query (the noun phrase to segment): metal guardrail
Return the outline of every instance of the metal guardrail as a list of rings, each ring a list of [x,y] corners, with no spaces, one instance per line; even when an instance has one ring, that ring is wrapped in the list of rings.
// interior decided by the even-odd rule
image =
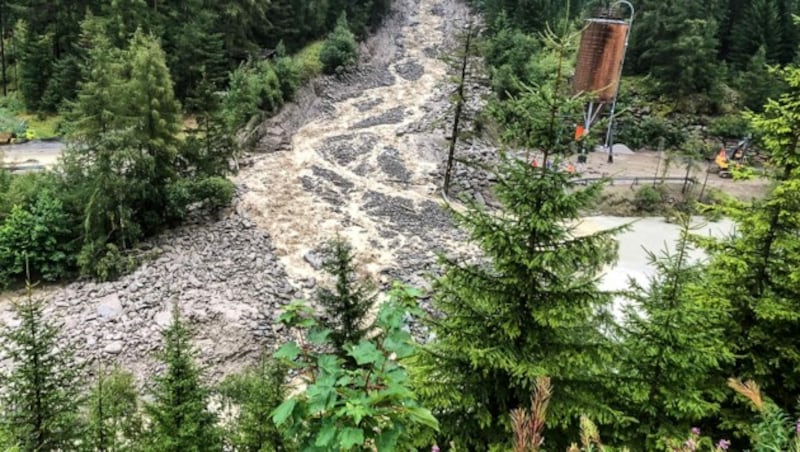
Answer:
[[[603,177],[583,178],[572,181],[577,184],[586,185],[592,182],[596,182],[606,180],[610,181],[611,186],[620,183],[630,183],[630,185],[638,185],[642,183],[689,183],[696,184],[698,181],[693,177],[656,177],[648,176],[646,177],[619,177],[609,178]]]

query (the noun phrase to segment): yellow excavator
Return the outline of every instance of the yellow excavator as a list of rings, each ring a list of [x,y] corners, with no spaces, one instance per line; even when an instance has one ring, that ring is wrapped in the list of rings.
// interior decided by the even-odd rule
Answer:
[[[745,155],[751,143],[751,138],[749,136],[738,142],[736,146],[731,148],[726,149],[725,147],[722,148],[714,160],[716,167],[712,167],[710,171],[718,174],[722,178],[729,178],[733,177],[731,170],[731,164],[733,164],[737,169],[743,165]]]

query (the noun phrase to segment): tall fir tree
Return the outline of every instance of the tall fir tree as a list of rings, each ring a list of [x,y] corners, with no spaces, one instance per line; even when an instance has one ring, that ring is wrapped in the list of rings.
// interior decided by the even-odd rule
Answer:
[[[154,377],[153,395],[154,401],[146,406],[146,412],[152,421],[146,433],[148,440],[148,450],[164,452],[210,452],[222,450],[222,444],[218,429],[216,416],[208,410],[208,391],[200,381],[201,373],[194,361],[194,352],[190,343],[190,334],[187,324],[181,319],[177,306],[173,310],[172,324],[164,331],[164,350],[159,357],[166,367],[162,373]]]
[[[658,82],[658,92],[675,96],[677,100],[693,94],[707,93],[715,87],[719,80],[720,71],[716,61],[718,42],[716,35],[717,31],[717,23],[712,16],[706,16],[677,0],[668,0],[652,5],[652,10],[637,24],[638,39],[632,43],[637,45],[639,52],[637,60],[640,70],[650,73]]]
[[[800,292],[796,283],[800,277],[800,243],[796,240],[800,229],[800,173],[800,68],[788,67],[779,73],[789,89],[777,99],[770,100],[762,113],[748,115],[755,133],[761,137],[761,144],[768,152],[775,185],[764,199],[750,203],[733,203],[722,210],[736,221],[736,233],[730,237],[704,242],[710,254],[708,294],[730,303],[731,313],[726,327],[728,343],[732,344],[736,359],[726,371],[729,375],[758,382],[782,410],[794,410],[800,389],[800,313],[796,308],[796,300],[800,299]],[[747,414],[728,405],[723,417],[727,427],[743,427],[739,422],[746,422]]]
[[[367,314],[375,302],[370,292],[374,290],[374,285],[368,280],[359,281],[356,272],[352,247],[342,239],[335,239],[329,243],[324,251],[325,257],[323,263],[323,269],[335,279],[333,290],[323,287],[317,293],[317,301],[325,310],[325,316],[320,320],[323,327],[330,329],[330,339],[340,357],[348,360],[348,353],[345,346],[356,344],[370,332],[367,323]]]
[[[119,369],[115,369],[110,372],[101,372],[97,378],[97,382],[89,397],[89,406],[88,433],[84,440],[85,450],[101,452],[118,452],[143,450],[141,442],[143,425],[138,397],[132,374]]]
[[[657,450],[662,447],[664,438],[681,437],[695,425],[713,426],[712,419],[718,414],[720,403],[725,397],[725,376],[721,369],[734,360],[724,330],[728,305],[724,300],[705,296],[704,267],[692,257],[690,217],[681,217],[682,229],[674,251],[666,250],[659,254],[648,252],[649,263],[656,271],[645,286],[631,280],[631,303],[625,306],[625,313],[619,335],[623,352],[615,370],[621,376],[618,395],[623,398],[625,414],[636,420],[621,438],[635,450]]]
[[[229,377],[222,385],[222,392],[233,405],[237,407],[237,415],[228,438],[228,445],[235,450],[245,452],[278,451],[291,451],[296,449],[292,443],[274,423],[269,420],[272,412],[284,401],[288,394],[286,383],[289,368],[277,360],[265,356],[254,366],[243,373]]]
[[[172,173],[173,161],[176,150],[177,134],[180,130],[181,118],[181,106],[174,96],[173,83],[166,62],[166,56],[157,39],[138,30],[131,39],[129,48],[130,70],[130,80],[126,86],[130,96],[127,100],[128,114],[132,120],[132,137],[140,149],[147,152],[152,158],[155,171],[153,183],[163,185]]]
[[[3,332],[2,349],[6,358],[13,363],[11,370],[3,376],[2,412],[0,419],[12,442],[17,444],[22,451],[46,451],[75,450],[82,435],[82,426],[79,420],[79,409],[82,398],[78,386],[79,371],[69,345],[64,344],[59,338],[60,328],[50,320],[45,318],[43,302],[32,299],[32,285],[27,284],[27,299],[15,305],[15,311],[20,321],[19,325]]]
[[[550,376],[556,389],[548,418],[553,449],[567,445],[568,436],[558,429],[576,425],[579,415],[585,413],[602,423],[612,422],[618,414],[604,399],[602,388],[606,386],[613,345],[603,332],[613,321],[608,311],[612,296],[597,288],[598,273],[616,259],[615,229],[582,235],[574,230],[584,210],[593,204],[603,187],[598,184],[579,189],[572,176],[555,165],[534,167],[527,161],[506,154],[497,171],[495,194],[502,207],[497,213],[472,202],[464,212],[453,211],[456,220],[469,232],[473,242],[481,248],[483,258],[475,262],[443,259],[445,274],[435,281],[434,306],[442,317],[430,321],[436,339],[421,356],[417,373],[417,390],[440,421],[443,435],[440,444],[453,441],[460,450],[483,450],[508,447],[511,439],[508,412],[520,406],[527,406],[538,377]],[[581,100],[565,97],[566,85],[562,59],[554,79],[537,89],[530,89],[512,102],[512,111],[522,120],[505,120],[509,138],[523,147],[545,150],[545,160],[560,160],[569,152],[572,136],[568,126]],[[551,37],[557,55],[565,56],[570,40]]]

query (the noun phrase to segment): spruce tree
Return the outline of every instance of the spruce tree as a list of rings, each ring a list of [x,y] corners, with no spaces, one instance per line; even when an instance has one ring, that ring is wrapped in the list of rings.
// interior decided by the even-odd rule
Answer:
[[[138,30],[131,39],[129,48],[130,70],[130,80],[126,87],[129,94],[127,101],[129,109],[128,113],[133,121],[133,138],[138,145],[152,157],[156,173],[155,183],[162,183],[171,172],[178,132],[180,131],[181,117],[180,105],[174,95],[172,78],[167,67],[165,54],[156,38]]]
[[[324,72],[329,74],[336,73],[340,73],[350,68],[356,64],[358,56],[358,45],[354,35],[350,30],[347,17],[343,12],[337,21],[334,29],[327,37],[320,52],[320,60],[322,63]]]
[[[43,451],[75,450],[82,433],[82,428],[78,417],[81,400],[77,379],[79,373],[70,346],[63,343],[59,337],[60,327],[45,318],[43,303],[32,298],[32,285],[27,284],[27,299],[14,306],[15,312],[21,322],[18,327],[3,331],[2,347],[5,357],[12,362],[12,370],[3,375],[2,414],[0,418],[9,438],[23,451]]]
[[[143,428],[137,391],[134,385],[133,375],[118,368],[108,373],[102,373],[98,376],[96,384],[89,397],[89,413],[88,436],[84,439],[86,450],[102,452],[117,452],[142,450],[141,433]]]
[[[153,403],[146,406],[146,411],[151,421],[147,434],[149,445],[147,450],[169,452],[206,452],[223,450],[216,423],[216,416],[207,409],[208,391],[200,381],[201,373],[194,361],[194,352],[190,343],[190,333],[187,325],[181,318],[176,305],[173,311],[172,323],[164,332],[164,350],[160,355],[160,359],[167,368],[153,379]]]
[[[691,261],[690,218],[683,216],[681,233],[674,251],[665,250],[659,254],[648,251],[649,262],[656,272],[644,287],[635,281],[631,281],[631,303],[625,306],[625,316],[619,335],[622,353],[615,370],[622,376],[618,395],[624,399],[626,414],[637,420],[623,437],[634,450],[658,450],[664,438],[679,437],[702,421],[707,421],[718,414],[720,402],[725,398],[725,376],[720,369],[734,360],[724,330],[728,305],[723,300],[705,296],[704,268],[700,263]]]
[[[258,364],[242,373],[228,378],[222,385],[222,392],[237,409],[238,413],[229,438],[229,445],[238,451],[247,452],[276,451],[294,450],[293,445],[274,424],[269,420],[272,412],[283,402],[287,395],[286,382],[288,367],[277,360],[263,356]]]
[[[356,272],[352,247],[342,239],[335,239],[328,244],[324,251],[323,269],[336,280],[332,289],[322,287],[317,294],[317,301],[325,309],[325,315],[321,320],[322,327],[330,329],[330,340],[340,356],[346,359],[349,357],[344,345],[351,344],[357,344],[369,332],[369,327],[366,323],[367,314],[374,303],[374,297],[370,297],[370,293],[375,287],[369,280],[359,281]]]
[[[554,451],[569,438],[556,428],[576,425],[579,415],[586,414],[605,425],[619,414],[602,398],[614,346],[602,331],[609,326],[611,295],[597,289],[598,272],[616,260],[615,230],[579,235],[574,228],[585,210],[591,207],[602,190],[602,185],[577,186],[572,175],[554,165],[533,167],[528,161],[503,153],[494,190],[502,209],[494,213],[473,202],[465,210],[452,213],[483,252],[480,260],[443,259],[444,275],[435,281],[434,307],[442,316],[430,322],[436,339],[421,356],[416,388],[441,422],[443,437],[439,444],[453,441],[460,450],[486,450],[491,447],[508,448],[511,436],[508,413],[518,407],[527,405],[538,377],[550,376],[556,389],[548,419]],[[561,69],[549,84],[529,90],[511,102],[510,110],[515,114],[504,121],[508,138],[528,149],[545,149],[545,160],[565,158],[571,143],[570,119],[581,101],[564,96],[568,87]],[[570,41],[550,36],[556,55],[564,56]]]
[[[761,144],[769,153],[770,165],[776,184],[763,200],[729,205],[723,211],[736,221],[736,235],[705,243],[712,258],[709,267],[709,295],[730,303],[731,309],[726,331],[736,357],[732,366],[727,369],[729,375],[758,382],[782,410],[789,412],[794,409],[800,387],[800,314],[796,302],[800,297],[800,243],[797,239],[800,229],[800,172],[800,68],[788,67],[780,73],[789,89],[777,99],[768,101],[763,113],[748,115]],[[738,417],[733,414],[725,417],[728,424],[736,422]]]

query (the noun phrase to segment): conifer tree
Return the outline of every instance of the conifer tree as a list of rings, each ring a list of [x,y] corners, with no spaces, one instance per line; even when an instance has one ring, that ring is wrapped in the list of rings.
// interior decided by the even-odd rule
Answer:
[[[367,313],[373,305],[374,299],[369,293],[375,288],[370,281],[359,281],[356,272],[352,247],[342,239],[335,239],[329,243],[324,251],[325,257],[323,264],[325,271],[335,279],[334,289],[322,288],[317,292],[317,301],[325,310],[325,315],[321,320],[322,327],[330,329],[330,340],[340,356],[347,359],[348,355],[345,349],[346,344],[357,344],[369,332],[369,325],[365,325]]]
[[[323,65],[323,69],[327,74],[339,73],[352,67],[357,62],[358,54],[358,47],[355,37],[349,27],[347,17],[343,12],[337,21],[334,29],[327,37],[320,52],[320,60]]]
[[[511,436],[507,413],[515,408],[526,405],[538,377],[549,376],[558,390],[553,398],[549,427],[574,425],[583,412],[605,425],[618,415],[602,398],[613,347],[602,331],[611,321],[608,309],[612,297],[596,288],[600,269],[616,260],[615,230],[580,235],[574,230],[583,210],[591,206],[602,189],[601,184],[579,189],[570,174],[557,168],[533,167],[529,162],[506,154],[497,170],[495,194],[503,209],[493,213],[472,202],[465,211],[452,213],[482,251],[483,259],[467,262],[451,259],[443,260],[445,275],[435,281],[434,306],[443,318],[430,321],[436,339],[421,356],[416,388],[441,422],[444,444],[453,441],[460,450],[483,450],[508,447]],[[522,119],[505,121],[509,138],[531,149],[545,149],[545,159],[562,159],[569,150],[571,135],[564,117],[571,118],[578,101],[565,97],[564,71],[560,71],[550,84],[529,90],[513,101],[511,109]],[[550,37],[557,53],[564,56],[570,39]],[[554,451],[569,439],[563,434],[552,433]]]
[[[776,184],[764,199],[749,204],[737,203],[726,206],[724,212],[736,221],[736,235],[705,243],[710,255],[708,295],[729,302],[731,307],[730,320],[726,328],[729,343],[733,345],[736,359],[727,372],[739,378],[756,380],[783,410],[789,412],[795,408],[800,385],[800,314],[796,302],[800,297],[800,287],[796,284],[800,277],[800,217],[796,214],[800,208],[800,68],[787,67],[780,73],[789,89],[777,99],[768,101],[763,113],[747,115],[762,145],[769,153],[770,164]],[[736,420],[727,417],[729,423]]]
[[[625,307],[625,318],[619,331],[623,353],[616,367],[624,382],[619,387],[619,395],[625,399],[625,413],[638,421],[631,426],[627,442],[635,450],[657,450],[664,438],[676,437],[718,414],[719,406],[725,395],[725,377],[720,369],[734,360],[724,335],[725,315],[728,307],[724,300],[706,297],[704,291],[703,266],[697,262],[691,262],[690,218],[683,217],[682,228],[674,253],[667,250],[658,255],[648,250],[649,263],[656,271],[645,286],[631,280],[631,303]]]
[[[96,384],[89,397],[89,415],[88,436],[85,440],[87,450],[103,452],[117,452],[141,450],[141,443],[142,421],[137,391],[135,387],[132,374],[115,368],[112,372],[99,375]]]
[[[77,384],[78,370],[69,345],[64,345],[59,338],[60,328],[51,321],[44,318],[43,303],[32,298],[32,285],[27,284],[27,299],[15,305],[15,311],[21,322],[18,327],[4,331],[2,346],[5,357],[13,363],[12,370],[3,376],[2,412],[0,419],[12,442],[17,444],[22,451],[45,451],[74,450],[83,430],[78,417],[81,399]]]
[[[274,424],[269,420],[272,412],[283,402],[287,395],[286,382],[288,366],[270,357],[262,357],[259,363],[241,374],[230,377],[222,384],[222,392],[239,409],[228,444],[238,451],[246,452],[277,451],[294,450],[293,445]]]
[[[137,31],[131,40],[129,49],[130,69],[130,81],[127,85],[129,96],[127,103],[133,124],[132,139],[140,149],[147,152],[153,160],[154,176],[152,183],[161,187],[172,174],[177,138],[181,123],[180,106],[174,95],[173,84],[166,62],[165,54],[155,37]]]
[[[154,378],[153,402],[145,407],[151,421],[147,434],[149,445],[147,450],[169,452],[192,452],[221,451],[222,447],[216,424],[216,416],[207,409],[208,391],[200,381],[201,373],[194,361],[194,352],[189,341],[190,333],[187,325],[181,318],[177,307],[174,307],[172,324],[164,331],[164,350],[159,357],[167,368]]]

